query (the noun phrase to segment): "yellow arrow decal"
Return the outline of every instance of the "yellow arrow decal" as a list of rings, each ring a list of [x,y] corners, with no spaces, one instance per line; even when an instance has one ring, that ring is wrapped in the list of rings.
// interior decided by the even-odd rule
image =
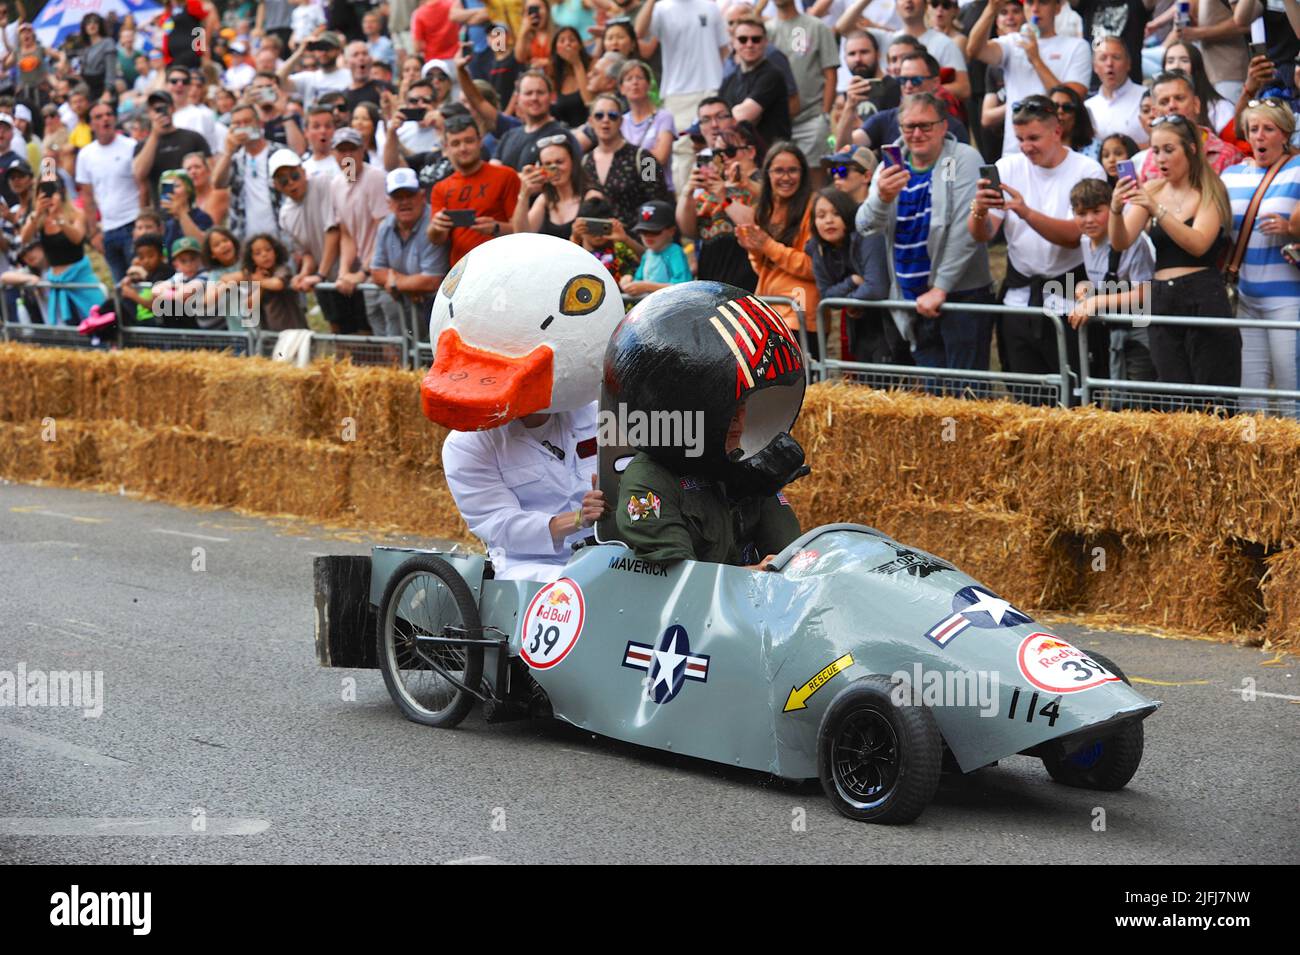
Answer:
[[[853,664],[852,654],[845,654],[825,667],[801,687],[792,687],[782,712],[789,712],[805,709],[809,698],[819,689],[839,673]]]

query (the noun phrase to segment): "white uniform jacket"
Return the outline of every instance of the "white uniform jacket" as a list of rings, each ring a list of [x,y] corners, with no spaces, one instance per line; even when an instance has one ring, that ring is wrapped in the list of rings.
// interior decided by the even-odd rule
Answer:
[[[517,420],[498,428],[476,432],[450,432],[443,445],[442,460],[448,487],[471,531],[483,541],[498,579],[555,580],[570,556],[572,543],[593,532],[589,529],[573,531],[556,547],[549,532],[550,517],[579,508],[596,470],[596,402],[577,410],[553,414],[543,426],[531,430]]]

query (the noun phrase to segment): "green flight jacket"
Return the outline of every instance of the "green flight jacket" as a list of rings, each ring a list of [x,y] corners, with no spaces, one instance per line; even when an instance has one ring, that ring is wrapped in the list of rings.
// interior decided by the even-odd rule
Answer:
[[[675,473],[640,452],[627,467],[620,481],[617,499],[613,504],[620,539],[632,547],[638,557],[659,561],[686,559],[750,566],[768,554],[776,554],[801,534],[799,521],[782,494],[729,501],[722,483]]]

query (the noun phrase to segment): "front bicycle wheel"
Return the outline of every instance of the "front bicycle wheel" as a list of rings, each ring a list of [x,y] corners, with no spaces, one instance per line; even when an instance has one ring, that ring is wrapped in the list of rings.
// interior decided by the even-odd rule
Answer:
[[[477,604],[465,580],[449,562],[432,555],[418,555],[404,562],[390,579],[381,602],[377,654],[380,668],[391,696],[408,720],[430,726],[450,728],[462,721],[472,707],[476,696],[468,690],[482,685],[484,647],[429,642],[427,638],[461,637],[481,640],[482,630]]]

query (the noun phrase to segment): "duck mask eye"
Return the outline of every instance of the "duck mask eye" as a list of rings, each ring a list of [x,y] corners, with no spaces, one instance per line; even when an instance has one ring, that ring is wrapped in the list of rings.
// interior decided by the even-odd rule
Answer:
[[[606,288],[604,283],[599,277],[587,274],[574,277],[567,282],[561,294],[560,312],[565,315],[580,316],[590,314],[600,307],[606,297]]]

